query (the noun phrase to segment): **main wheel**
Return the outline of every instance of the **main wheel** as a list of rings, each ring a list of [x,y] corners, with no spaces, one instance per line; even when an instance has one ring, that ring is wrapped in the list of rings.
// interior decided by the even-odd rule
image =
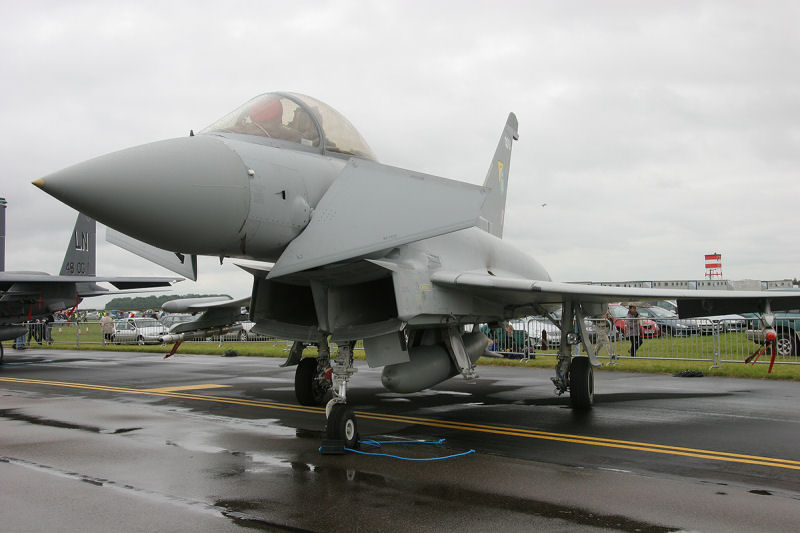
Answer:
[[[317,358],[309,357],[300,360],[297,366],[295,377],[295,392],[297,400],[301,405],[316,406],[320,406],[324,404],[325,397],[330,387],[330,382],[319,375],[318,362]]]
[[[326,428],[326,438],[333,440],[340,440],[344,441],[345,447],[355,449],[358,445],[358,435],[356,417],[352,410],[347,404],[341,403],[336,403],[331,409],[330,415],[328,418]]]
[[[143,345],[145,344],[144,337],[140,335],[137,338],[137,344],[139,345]]]
[[[239,332],[239,341],[241,342],[245,342],[248,340],[248,336],[247,332],[243,329]]]
[[[569,372],[569,385],[571,406],[575,409],[590,409],[593,403],[594,387],[593,369],[588,357],[574,357],[571,362]]]

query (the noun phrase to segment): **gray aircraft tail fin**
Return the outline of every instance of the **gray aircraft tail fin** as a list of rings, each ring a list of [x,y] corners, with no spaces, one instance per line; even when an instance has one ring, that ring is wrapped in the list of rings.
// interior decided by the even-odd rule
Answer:
[[[504,217],[509,177],[512,140],[518,140],[518,122],[514,113],[510,113],[502,133],[485,179],[484,186],[490,191],[481,209],[482,229],[502,239]]]
[[[75,226],[70,238],[62,266],[59,275],[68,276],[96,276],[96,221],[86,215],[79,213],[76,221]]]

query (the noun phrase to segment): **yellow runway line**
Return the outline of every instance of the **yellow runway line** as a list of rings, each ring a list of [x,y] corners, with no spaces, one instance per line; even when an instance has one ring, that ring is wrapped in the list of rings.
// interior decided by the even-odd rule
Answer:
[[[367,411],[357,411],[355,415],[365,419],[458,430],[586,445],[672,455],[796,470],[800,470],[800,461],[733,453],[606,438],[548,432],[518,428],[486,425],[409,416],[384,414]],[[0,382],[17,383],[94,390],[127,394],[140,394],[255,407],[318,414],[325,413],[322,408],[238,398],[191,394],[180,391],[230,387],[225,385],[207,384],[145,389],[138,389],[79,383],[0,377]]]
[[[212,384],[198,384],[194,385],[189,385],[168,387],[147,389],[142,389],[141,392],[177,392],[189,390],[202,390],[207,389],[226,388],[230,388],[230,385]]]

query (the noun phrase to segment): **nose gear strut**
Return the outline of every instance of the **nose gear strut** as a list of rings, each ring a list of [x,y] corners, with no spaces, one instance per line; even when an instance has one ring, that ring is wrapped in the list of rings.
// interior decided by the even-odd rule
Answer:
[[[351,376],[357,372],[353,365],[353,353],[354,341],[348,341],[339,345],[335,359],[331,360],[332,380],[332,388],[333,396],[326,406],[326,437],[330,441],[339,441],[344,443],[344,447],[354,449],[358,448],[358,434],[355,414],[346,401],[346,388]],[[330,442],[326,445],[331,446]]]

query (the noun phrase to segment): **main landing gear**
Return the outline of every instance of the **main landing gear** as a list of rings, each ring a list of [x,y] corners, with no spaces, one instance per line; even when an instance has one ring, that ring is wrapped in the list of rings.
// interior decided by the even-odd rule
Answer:
[[[576,302],[566,301],[563,305],[562,317],[560,326],[561,332],[561,340],[555,377],[551,378],[556,388],[555,392],[558,396],[569,391],[571,408],[578,410],[586,410],[592,407],[594,400],[594,381],[593,366],[599,366],[593,344],[585,342],[588,337],[586,330],[582,306]],[[573,352],[579,343],[583,344],[588,356],[573,356]]]
[[[570,400],[571,404],[574,409],[589,409],[593,405],[594,393],[594,379],[593,370],[588,357],[577,357],[572,359],[569,371],[569,380]]]
[[[327,342],[319,342],[318,347],[318,357],[301,358],[306,345],[298,341],[293,344],[287,361],[281,365],[282,367],[297,365],[294,382],[296,398],[301,405],[312,406],[323,406],[331,388],[330,371],[330,356]]]
[[[570,404],[573,409],[580,410],[590,409],[594,401],[594,379],[593,368],[589,358],[581,356],[573,357],[569,354],[565,356],[559,355],[556,371],[556,376],[551,379],[556,387],[555,392],[558,396],[569,391],[570,399]]]
[[[331,359],[327,341],[321,341],[318,346],[318,358],[300,358],[302,351],[302,343],[295,343],[286,364],[297,364],[295,376],[295,392],[298,402],[303,405],[314,406],[326,406],[326,439],[343,443],[345,448],[356,448],[358,444],[358,436],[356,416],[346,401],[346,388],[350,378],[356,371],[353,365],[353,352],[354,342],[344,342],[339,345],[335,359]],[[330,397],[326,404],[325,400]]]

